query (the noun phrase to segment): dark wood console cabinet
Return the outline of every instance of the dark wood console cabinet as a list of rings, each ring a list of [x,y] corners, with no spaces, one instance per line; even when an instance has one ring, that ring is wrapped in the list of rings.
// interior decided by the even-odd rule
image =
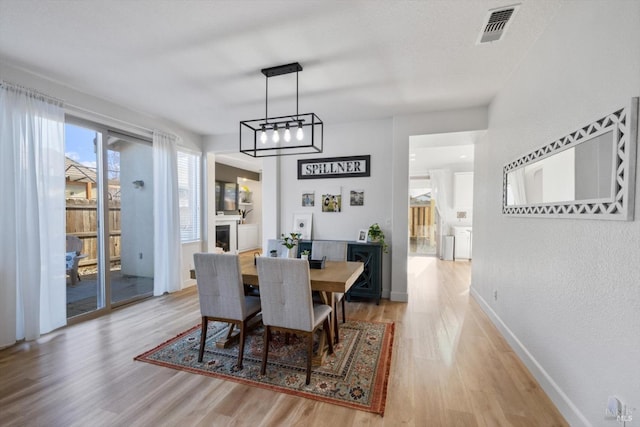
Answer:
[[[346,295],[347,301],[351,301],[354,298],[360,298],[375,299],[377,304],[379,304],[382,291],[382,246],[378,243],[366,243],[349,241],[347,251],[347,260],[352,261],[360,261],[364,263],[364,271],[358,278]],[[311,250],[312,245],[312,241],[300,241],[298,246],[300,252],[304,250]]]

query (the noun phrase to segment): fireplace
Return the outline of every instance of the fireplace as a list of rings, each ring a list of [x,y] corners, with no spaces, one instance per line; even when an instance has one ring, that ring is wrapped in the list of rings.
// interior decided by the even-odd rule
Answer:
[[[230,225],[216,225],[216,247],[220,247],[227,253],[230,249]]]

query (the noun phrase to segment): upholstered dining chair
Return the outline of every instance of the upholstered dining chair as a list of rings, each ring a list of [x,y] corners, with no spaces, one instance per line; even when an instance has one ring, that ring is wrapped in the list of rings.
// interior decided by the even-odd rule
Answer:
[[[347,261],[347,242],[343,241],[312,241],[311,258],[314,260],[319,260],[326,256],[326,261]],[[334,320],[335,342],[339,342],[339,332],[337,316],[337,305],[341,300],[342,316],[342,323],[346,323],[345,302],[344,293],[334,293]]]
[[[238,369],[242,369],[244,347],[248,321],[261,311],[260,297],[244,295],[239,256],[231,254],[197,253],[194,256],[194,262],[202,322],[202,326],[198,362],[202,362],[203,358],[206,339],[207,328],[209,320],[225,322],[230,324],[229,337],[235,324],[239,326],[240,332],[240,341],[237,365]]]
[[[289,256],[289,252],[291,252],[296,255],[297,255],[297,243],[290,251],[283,243],[284,241],[280,239],[269,239],[267,242],[267,249],[264,253],[265,256],[270,256],[270,252],[275,249],[277,253],[277,257],[290,257],[294,258],[298,256]]]
[[[333,354],[333,343],[331,342],[329,316],[332,310],[330,306],[325,304],[313,305],[308,261],[294,258],[283,258],[257,257],[257,268],[260,286],[260,295],[262,306],[262,319],[264,326],[264,345],[261,371],[261,375],[265,374],[268,355],[269,342],[273,330],[307,336],[308,341],[307,352],[307,361],[306,384],[310,384],[311,366],[313,347],[313,333],[322,325],[327,337],[329,352]]]

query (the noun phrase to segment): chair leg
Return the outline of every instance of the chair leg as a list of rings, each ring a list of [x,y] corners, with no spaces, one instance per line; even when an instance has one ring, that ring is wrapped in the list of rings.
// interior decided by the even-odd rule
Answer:
[[[344,295],[341,301],[342,303],[342,323],[346,323],[345,301],[346,297],[345,299]]]
[[[261,369],[261,375],[265,375],[266,371],[266,366],[268,354],[268,350],[270,337],[270,331],[269,326],[265,325],[264,328],[264,332],[263,355]]]
[[[227,333],[226,340],[229,340],[231,338],[235,325],[234,323],[229,323],[229,328]]]
[[[199,353],[198,362],[202,363],[203,359],[204,350],[206,339],[207,330],[208,324],[208,318],[205,316],[202,317],[202,322],[201,335]]]
[[[333,354],[334,350],[333,348],[333,344],[330,337],[330,330],[329,332],[330,322],[328,316],[324,321],[323,325],[326,335],[329,348],[329,354]]]
[[[308,343],[307,360],[306,385],[310,385],[311,368],[313,353],[313,331],[308,334]],[[329,342],[331,341],[329,338]]]
[[[241,322],[240,325],[240,341],[238,358],[237,367],[240,370],[244,369],[243,368],[243,355],[245,342],[246,328],[246,322]]]

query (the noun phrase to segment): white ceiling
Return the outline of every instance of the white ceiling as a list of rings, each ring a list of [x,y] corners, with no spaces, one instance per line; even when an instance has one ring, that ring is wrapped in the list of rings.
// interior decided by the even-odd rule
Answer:
[[[265,78],[259,69],[298,61],[305,69],[300,75],[300,112],[316,112],[329,127],[331,123],[390,117],[394,115],[487,105],[554,15],[561,1],[523,0],[504,38],[496,43],[476,45],[483,21],[489,9],[512,4],[511,0],[335,1],[322,0],[244,1],[177,1],[155,0],[121,1],[48,1],[0,0],[0,60],[49,78],[83,92],[174,122],[201,135],[236,133],[239,121],[264,117]],[[269,114],[290,114],[295,107],[295,74],[269,78]]]
[[[474,145],[485,131],[470,131],[442,134],[421,135],[410,137],[410,149],[409,176],[414,177],[427,176],[431,170],[438,169],[449,169],[452,171],[473,171],[474,153]]]

